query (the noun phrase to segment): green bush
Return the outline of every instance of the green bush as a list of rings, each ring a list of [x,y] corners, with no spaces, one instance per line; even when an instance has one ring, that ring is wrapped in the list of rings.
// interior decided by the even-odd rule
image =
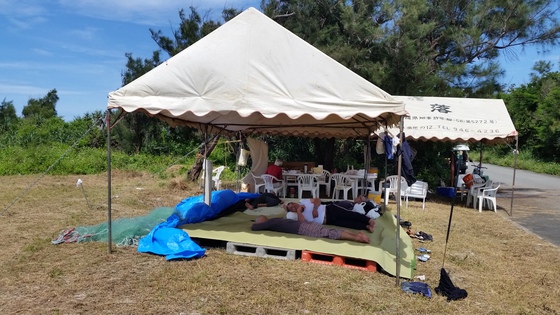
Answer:
[[[48,146],[44,145],[38,146],[34,148],[8,147],[0,151],[0,175],[35,174],[39,174],[48,171],[49,174],[59,175],[76,174],[95,174],[107,171],[107,150],[100,148],[72,148],[71,150],[69,145],[57,144],[53,144]],[[172,165],[180,157],[170,156],[156,156],[144,154],[129,155],[116,151],[111,153],[111,164],[113,169],[144,171],[155,173],[163,171],[167,167]]]

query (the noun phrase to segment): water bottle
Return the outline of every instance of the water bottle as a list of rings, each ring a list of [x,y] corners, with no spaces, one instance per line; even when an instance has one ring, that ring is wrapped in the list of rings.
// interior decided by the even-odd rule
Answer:
[[[307,175],[308,170],[308,166],[306,162],[304,165],[304,173],[306,173]]]

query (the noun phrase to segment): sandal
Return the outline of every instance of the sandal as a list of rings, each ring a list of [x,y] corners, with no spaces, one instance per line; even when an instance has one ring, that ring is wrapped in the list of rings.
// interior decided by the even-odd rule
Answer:
[[[433,241],[433,239],[431,235],[422,231],[420,231],[416,233],[416,237],[421,240],[429,241]]]
[[[410,221],[401,221],[400,223],[401,227],[406,228],[410,228],[412,224]]]

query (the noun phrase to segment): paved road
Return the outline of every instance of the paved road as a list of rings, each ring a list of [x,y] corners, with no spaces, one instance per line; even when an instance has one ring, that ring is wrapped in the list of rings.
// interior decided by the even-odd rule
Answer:
[[[483,169],[484,175],[488,175],[493,181],[501,183],[498,196],[498,206],[506,216],[516,223],[544,239],[560,247],[560,233],[558,230],[560,227],[560,176],[545,175],[523,170],[515,170],[515,183],[513,182],[514,176],[514,170],[510,168],[486,164],[482,165],[488,169]],[[472,166],[468,171],[472,172]]]

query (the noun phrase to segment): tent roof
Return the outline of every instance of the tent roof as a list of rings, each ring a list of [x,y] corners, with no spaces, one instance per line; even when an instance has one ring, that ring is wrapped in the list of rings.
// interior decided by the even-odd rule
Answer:
[[[344,138],[368,135],[382,125],[391,126],[399,122],[401,116],[406,114],[403,103],[348,69],[255,9],[249,8],[194,44],[134,81],[109,94],[108,109],[120,108],[127,112],[141,111],[160,118],[173,125],[186,125],[213,133],[220,131],[234,133],[332,137]]]
[[[403,131],[408,139],[428,141],[453,141],[494,143],[506,140],[514,140],[518,134],[502,99],[430,97],[395,96],[399,100],[403,101],[409,116],[405,117]],[[398,130],[394,129],[390,132],[398,133]]]

